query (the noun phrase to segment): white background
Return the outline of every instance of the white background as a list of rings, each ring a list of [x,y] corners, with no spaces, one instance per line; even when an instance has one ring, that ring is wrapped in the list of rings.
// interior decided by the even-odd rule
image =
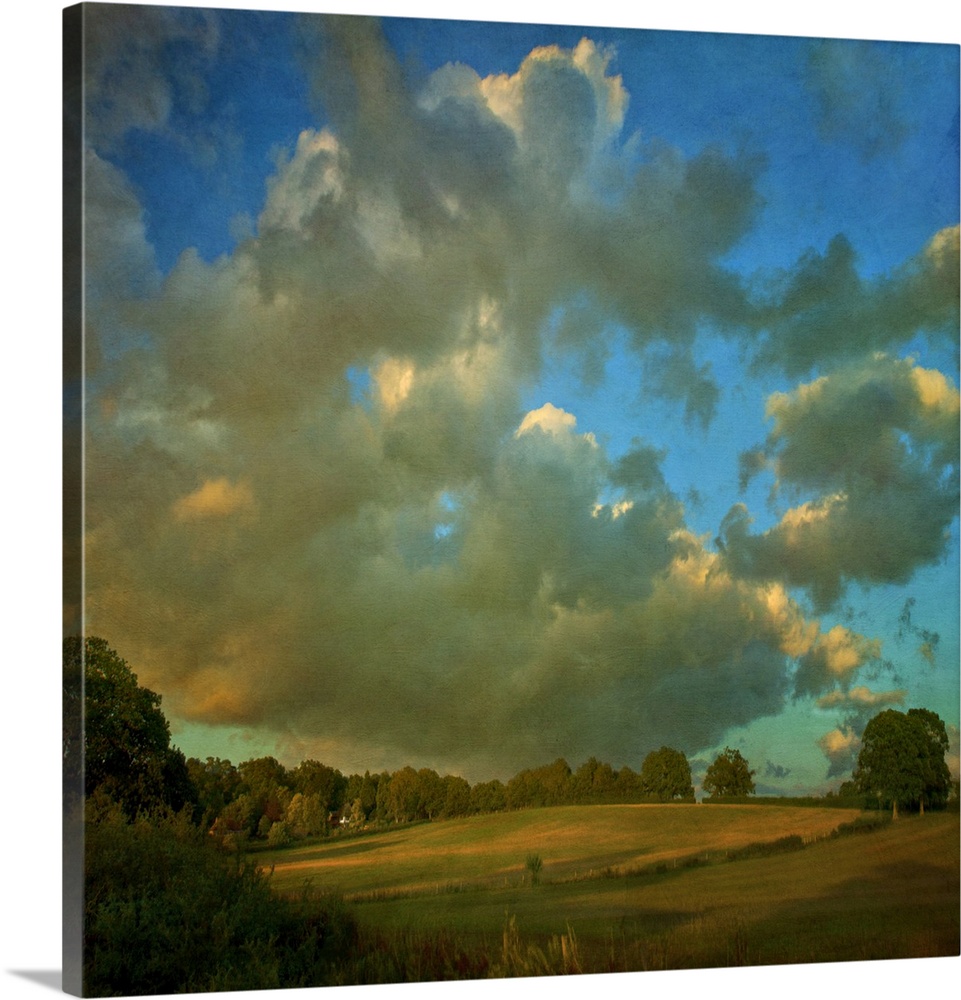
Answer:
[[[0,359],[4,359],[0,408],[0,515],[0,617],[5,653],[0,660],[6,690],[0,700],[0,831],[0,994],[13,999],[49,996],[58,987],[60,964],[60,821],[59,817],[60,535],[60,30],[62,5],[44,0],[16,0],[5,7],[0,70],[3,74],[0,161],[4,183],[0,234],[5,308],[0,315]],[[926,0],[888,6],[807,0],[802,5],[701,0],[650,6],[613,0],[464,0],[452,5],[429,0],[377,0],[370,2],[209,1],[203,6],[455,17],[460,18],[959,43],[961,18],[951,3]],[[709,992],[713,998],[793,997],[854,994],[883,999],[917,991],[929,996],[961,981],[961,962],[955,959],[762,969],[659,973],[583,978],[339,989],[329,996],[357,998],[462,998],[581,997],[585,991],[658,1000]],[[309,990],[256,994],[264,1000],[295,1000]]]

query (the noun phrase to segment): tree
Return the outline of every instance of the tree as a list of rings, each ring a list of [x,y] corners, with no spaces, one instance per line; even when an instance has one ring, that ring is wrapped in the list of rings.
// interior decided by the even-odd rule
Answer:
[[[74,636],[63,641],[64,705],[75,706],[82,696],[83,727],[81,732],[72,725],[64,725],[64,771],[74,775],[80,765],[81,747],[85,795],[101,790],[121,805],[127,816],[134,817],[141,811],[165,805],[176,810],[197,799],[182,751],[170,745],[169,725],[160,708],[161,695],[141,686],[131,668],[102,638]]]
[[[615,776],[610,764],[600,762],[596,757],[592,756],[583,763],[572,776],[569,783],[570,789],[570,800],[577,803],[593,802],[611,798],[614,792],[615,782]]]
[[[387,805],[389,817],[393,822],[400,823],[410,822],[418,818],[421,806],[421,783],[417,771],[408,765],[391,775],[387,797]]]
[[[417,817],[432,820],[442,813],[446,797],[446,791],[443,780],[437,772],[430,768],[422,768],[417,773],[419,785],[419,799]]]
[[[292,795],[287,783],[288,779],[286,768],[271,755],[244,761],[238,767],[243,789],[250,797],[254,804],[259,833],[260,818],[265,817],[272,823],[283,819],[290,802]]]
[[[703,783],[703,788],[712,797],[730,797],[754,794],[755,786],[753,779],[755,771],[749,769],[748,763],[738,750],[727,747],[707,769]]]
[[[571,780],[572,774],[570,766],[564,758],[557,758],[553,763],[536,768],[532,773],[539,790],[540,803],[544,805],[557,805],[569,801],[571,790]]]
[[[643,796],[643,787],[640,776],[626,765],[617,772],[616,779],[615,794],[620,802],[635,802]]]
[[[197,804],[195,810],[195,820],[209,827],[225,808],[239,793],[241,781],[237,768],[228,760],[209,756],[203,762],[196,758],[188,758],[186,764],[189,776],[197,794]]]
[[[502,782],[496,778],[486,782],[480,782],[471,787],[470,796],[470,811],[474,813],[491,813],[506,810],[507,804],[506,789]]]
[[[694,796],[690,765],[683,752],[663,745],[659,750],[650,752],[643,762],[640,779],[644,794],[660,801],[667,802],[677,799],[693,800]]]
[[[945,758],[948,742],[943,722],[937,714],[925,709],[911,709],[906,714],[890,708],[873,717],[865,728],[853,778],[858,788],[864,793],[876,795],[881,802],[890,802],[893,818],[897,818],[899,806],[910,807],[917,806],[923,814],[925,804],[940,806],[946,802],[950,789],[950,777]]]
[[[373,816],[377,801],[378,775],[371,775],[368,769],[362,776],[358,773],[351,774],[347,780],[343,796],[346,810],[346,804],[350,804],[350,811],[352,815],[356,813],[358,802],[362,813],[358,822],[365,822]]]
[[[446,817],[464,816],[469,814],[471,809],[471,788],[467,780],[462,777],[453,775],[447,775],[443,778],[445,794],[443,813]]]
[[[287,810],[285,818],[291,836],[296,839],[325,833],[327,829],[327,811],[319,793],[306,795],[297,791],[293,796]]]
[[[946,763],[946,755],[949,748],[949,742],[944,722],[936,713],[924,708],[908,709],[908,717],[913,718],[919,723],[926,737],[920,764],[922,776],[922,789],[919,801],[919,809],[923,816],[926,801],[935,808],[943,808],[949,798],[951,787],[950,773]]]
[[[382,772],[379,777],[377,785],[375,815],[379,822],[388,822],[393,818],[391,810],[390,791],[390,786],[392,782],[392,776],[387,772]]]
[[[290,787],[294,791],[308,795],[315,794],[319,796],[327,812],[339,811],[348,797],[346,793],[348,781],[340,771],[312,759],[306,759],[289,772]],[[356,791],[349,798],[351,802],[356,796]]]
[[[352,918],[338,904],[331,908],[318,897],[297,901],[272,892],[269,874],[260,865],[238,861],[211,847],[207,833],[179,815],[128,821],[116,803],[87,825],[85,836],[83,950],[83,993],[88,996],[132,996],[317,986],[319,971],[344,952],[356,934]],[[283,840],[283,823],[273,826],[271,838]]]

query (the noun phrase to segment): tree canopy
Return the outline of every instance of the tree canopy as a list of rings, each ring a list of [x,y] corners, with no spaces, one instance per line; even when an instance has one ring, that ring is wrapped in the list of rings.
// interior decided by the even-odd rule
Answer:
[[[65,709],[64,750],[65,769],[73,773],[82,768],[85,795],[100,789],[110,795],[132,817],[142,810],[164,804],[178,810],[193,797],[193,787],[189,777],[184,756],[177,748],[171,747],[169,726],[160,708],[161,696],[137,683],[137,677],[123,659],[102,638],[73,636],[65,639],[63,645],[64,706],[74,705],[82,695],[84,711],[82,728],[66,724],[67,714]]]
[[[662,801],[671,801],[675,799],[688,799],[693,801],[694,795],[690,765],[683,752],[663,745],[659,750],[655,750],[648,754],[643,763],[640,776],[644,794]]]
[[[730,797],[754,794],[755,786],[753,779],[755,771],[749,769],[748,763],[738,750],[727,747],[707,769],[703,783],[704,790],[713,797]]]
[[[946,803],[950,787],[950,775],[945,759],[948,743],[947,733],[943,722],[937,714],[927,709],[919,708],[904,713],[891,709],[881,712],[869,721],[862,736],[862,743],[853,777],[857,786],[863,793],[876,795],[883,803],[890,803],[893,815],[897,817],[899,807],[917,808],[923,813],[925,806],[940,807]]]

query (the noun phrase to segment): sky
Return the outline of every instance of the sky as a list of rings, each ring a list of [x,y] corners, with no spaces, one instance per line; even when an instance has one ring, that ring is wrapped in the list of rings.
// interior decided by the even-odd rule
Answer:
[[[948,724],[957,776],[959,708],[958,46],[669,31],[96,5],[88,9],[85,90],[85,604],[66,609],[67,629],[103,636],[162,699],[175,742],[189,756],[317,758],[346,772],[427,766],[480,781],[564,757],[574,767],[591,756],[634,769],[661,744],[684,750],[698,778],[720,748],[735,746],[751,761],[759,792],[788,795],[824,791],[849,778],[866,721],[883,708],[930,707]]]

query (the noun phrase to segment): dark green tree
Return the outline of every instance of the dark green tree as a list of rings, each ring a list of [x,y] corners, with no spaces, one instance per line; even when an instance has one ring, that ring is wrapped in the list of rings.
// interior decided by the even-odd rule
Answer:
[[[732,797],[749,795],[755,792],[754,771],[750,769],[748,763],[738,750],[727,747],[707,769],[703,783],[703,788],[712,797]]]
[[[919,799],[919,809],[923,816],[925,804],[941,809],[947,802],[951,787],[950,773],[945,759],[949,748],[949,742],[944,722],[936,713],[924,708],[908,709],[908,717],[917,720],[926,738],[922,748],[921,768],[922,774],[922,790]]]
[[[385,823],[390,822],[392,818],[390,800],[390,788],[392,777],[390,773],[385,771],[378,776],[374,816],[378,822]]]
[[[83,727],[80,732],[72,722],[64,727],[64,772],[74,774],[82,766],[84,791],[87,796],[98,790],[120,804],[128,817],[165,805],[177,810],[197,799],[182,752],[170,744],[169,725],[160,708],[162,696],[140,685],[129,665],[102,638],[74,636],[63,641],[64,705],[75,706],[82,697]]]
[[[543,805],[543,792],[531,769],[523,769],[508,780],[505,790],[506,809],[514,810]]]
[[[417,773],[419,787],[418,818],[426,818],[432,821],[443,812],[446,798],[446,790],[443,779],[436,771],[430,768],[421,768]]]
[[[643,797],[643,787],[640,776],[626,765],[617,772],[615,791],[618,801],[625,802],[635,802]]]
[[[186,763],[189,776],[197,794],[196,820],[209,827],[223,811],[225,807],[238,796],[241,782],[237,769],[229,760],[208,756],[204,761],[194,758],[188,758]]]
[[[358,797],[365,815],[365,819],[369,819],[374,813],[376,805],[379,776],[376,774],[372,775],[366,770],[361,784]]]
[[[254,805],[256,829],[260,829],[261,820],[265,817],[271,823],[282,820],[292,798],[293,793],[288,783],[288,773],[285,767],[272,756],[265,756],[244,761],[237,767],[241,780],[241,790],[249,796]]]
[[[947,749],[947,737],[942,720],[934,713],[925,709],[911,709],[906,714],[889,708],[873,717],[865,728],[853,778],[858,788],[864,793],[877,796],[880,802],[891,804],[893,818],[898,818],[899,807],[917,807],[923,812],[925,805],[944,805],[950,790],[950,777],[944,756]]]
[[[536,768],[533,773],[534,779],[539,791],[540,804],[547,805],[556,805],[570,801],[572,771],[565,758],[557,758],[553,763]]]
[[[288,773],[288,778],[291,789],[306,794],[318,794],[323,798],[331,811],[339,810],[347,797],[348,779],[338,770],[312,759],[305,759]]]
[[[443,810],[443,815],[447,817],[464,816],[469,814],[471,810],[471,786],[463,777],[452,775],[446,775],[443,780],[445,796]]]
[[[362,776],[358,773],[352,774],[347,778],[343,799],[345,804],[349,803],[353,812],[359,801],[364,821],[372,817],[375,811],[379,776],[375,774],[371,775],[368,769]]]
[[[659,750],[650,752],[643,762],[640,779],[644,795],[666,803],[675,799],[693,800],[694,794],[690,765],[683,752],[663,745]]]
[[[407,765],[391,775],[387,796],[387,802],[388,818],[394,823],[406,823],[417,819],[420,807],[420,782],[416,771],[411,765]]]
[[[470,812],[475,813],[491,813],[505,810],[507,806],[506,788],[498,778],[485,782],[479,782],[471,787],[470,796]]]
[[[594,802],[608,800],[613,797],[615,786],[615,774],[609,763],[601,763],[596,757],[592,756],[572,774],[570,781],[570,800],[577,803]]]

